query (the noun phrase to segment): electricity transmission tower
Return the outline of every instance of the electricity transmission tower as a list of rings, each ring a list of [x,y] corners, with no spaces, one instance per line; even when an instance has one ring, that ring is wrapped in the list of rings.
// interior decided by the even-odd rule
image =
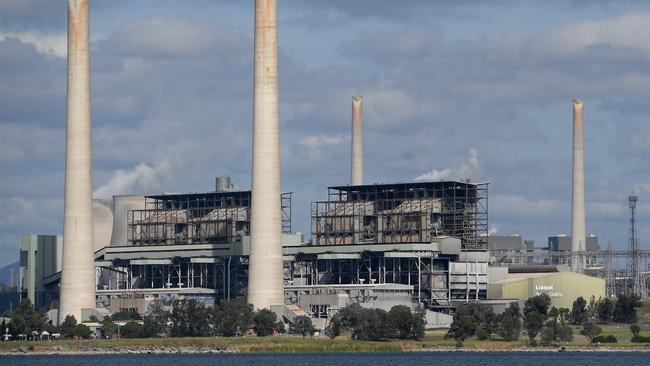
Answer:
[[[607,255],[605,263],[605,271],[606,293],[606,297],[612,298],[616,296],[616,276],[613,264],[612,244],[610,239],[608,243],[608,248]]]
[[[632,289],[634,294],[642,298],[646,298],[646,290],[645,281],[642,268],[641,267],[641,255],[637,236],[636,223],[636,208],[638,197],[636,196],[629,196],[630,222],[629,240],[628,249],[631,254],[630,276],[633,281]]]

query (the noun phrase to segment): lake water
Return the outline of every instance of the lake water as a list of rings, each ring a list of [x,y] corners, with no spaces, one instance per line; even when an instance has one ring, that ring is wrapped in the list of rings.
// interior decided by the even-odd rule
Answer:
[[[115,355],[89,356],[0,356],[0,366],[38,365],[61,366],[101,366],[105,365],[116,366],[178,366],[182,365],[203,366],[213,365],[236,366],[282,366],[286,365],[297,366],[409,366],[413,365],[430,366],[434,365],[455,366],[513,366],[517,365],[552,366],[633,366],[650,365],[650,353],[587,352],[583,353],[560,353],[536,352],[507,353],[433,352],[429,353],[345,353],[323,354],[239,354],[217,355],[206,354],[196,355]]]

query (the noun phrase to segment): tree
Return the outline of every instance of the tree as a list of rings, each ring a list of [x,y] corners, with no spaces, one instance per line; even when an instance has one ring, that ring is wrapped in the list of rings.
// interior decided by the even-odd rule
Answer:
[[[598,312],[598,308],[599,304],[602,300],[602,297],[597,300],[596,300],[594,295],[592,295],[587,306],[585,310],[587,319],[593,319],[597,318]]]
[[[145,338],[145,329],[144,325],[133,321],[128,321],[125,325],[121,326],[120,330],[124,338]]]
[[[272,335],[276,324],[277,317],[275,313],[270,310],[266,309],[261,309],[255,313],[254,318],[254,328],[257,335],[261,337],[266,336]]]
[[[328,336],[333,339],[334,338],[340,335],[342,330],[341,318],[340,313],[336,313],[330,318],[330,322],[326,329]]]
[[[172,323],[172,327],[171,332],[172,336],[181,337],[196,337],[207,336],[209,333],[209,315],[208,310],[204,304],[195,300],[176,300],[173,304],[170,319]]]
[[[91,335],[91,331],[89,327],[84,324],[78,324],[74,327],[73,334],[74,336],[81,339],[88,339]]]
[[[278,334],[282,334],[286,333],[286,330],[284,322],[281,320],[275,324],[274,329]]]
[[[513,302],[504,312],[497,317],[497,333],[503,339],[507,341],[512,341],[518,339],[521,331],[521,316],[520,309],[517,303]]]
[[[166,308],[162,300],[154,300],[149,305],[144,320],[144,334],[148,337],[154,337],[165,336],[169,334],[170,312]]]
[[[7,332],[7,326],[4,318],[2,321],[0,332],[0,334],[5,334],[6,330]]]
[[[614,303],[608,298],[604,298],[599,302],[597,312],[597,317],[600,323],[606,324],[613,318],[614,310]]]
[[[420,339],[424,334],[424,327],[426,323],[424,310],[419,308],[416,312],[412,312],[411,309],[403,305],[397,305],[392,307],[388,314],[388,320],[392,325],[392,330],[398,339]]]
[[[395,328],[390,320],[387,312],[382,309],[364,309],[361,325],[358,329],[357,333],[358,335],[358,339],[375,341],[377,340],[393,338],[395,336],[396,332]]]
[[[543,317],[543,320],[546,320],[549,307],[551,303],[551,299],[548,294],[543,293],[532,297],[530,297],[525,303],[523,312],[525,317],[529,313],[535,311]]]
[[[23,299],[11,315],[11,323],[13,327],[17,332],[28,335],[35,331],[39,331],[43,330],[47,323],[46,314],[34,308],[29,299]],[[2,332],[6,331],[2,328]]]
[[[116,334],[118,330],[118,326],[113,322],[109,316],[106,316],[101,323],[101,327],[100,329],[102,336],[102,337],[107,338],[111,337],[115,334]]]
[[[121,321],[138,320],[142,320],[142,318],[137,312],[133,311],[121,311],[114,313],[111,317],[113,321]]]
[[[213,325],[219,334],[228,337],[236,336],[238,332],[254,327],[254,314],[252,305],[248,304],[241,298],[221,301],[218,305],[214,307],[213,318]]]
[[[630,331],[634,334],[632,335],[637,336],[639,335],[641,330],[639,325],[637,324],[634,324],[630,325]]]
[[[391,308],[388,314],[391,322],[396,330],[396,334],[399,339],[404,339],[409,338],[412,330],[413,322],[413,315],[410,308],[406,306],[402,305],[396,305]]]
[[[524,327],[530,340],[531,345],[535,345],[535,338],[543,328],[544,324],[544,316],[536,310],[532,310],[525,314],[524,321]]]
[[[638,296],[634,295],[629,295],[619,294],[616,303],[614,307],[614,311],[613,316],[615,321],[621,323],[637,323],[637,312],[636,308],[640,307],[642,305]]]
[[[289,329],[289,333],[294,334],[299,334],[303,336],[304,339],[307,335],[311,335],[317,330],[313,326],[312,322],[310,317],[303,315],[302,316],[298,316],[294,318],[292,323],[290,325]]]
[[[557,338],[557,332],[559,325],[558,321],[559,315],[559,310],[552,306],[548,313],[549,320],[546,325],[551,328],[553,337],[552,340],[556,340]]]
[[[566,323],[570,321],[570,310],[567,308],[559,308],[558,311],[560,322],[561,325],[565,325]]]
[[[595,323],[591,321],[587,321],[583,326],[583,330],[580,332],[589,339],[591,343],[593,343],[593,339],[601,332],[601,328]]]
[[[583,297],[578,297],[573,303],[571,312],[571,316],[573,324],[577,325],[581,325],[587,321],[586,302]]]
[[[475,319],[471,316],[467,315],[462,315],[458,316],[455,316],[450,328],[445,338],[455,338],[457,347],[462,347],[465,340],[475,334],[476,330],[476,323]]]
[[[338,325],[338,333],[345,331],[350,332],[352,339],[358,339],[358,330],[361,325],[362,320],[365,308],[364,310],[358,303],[353,303],[341,309],[336,315],[336,320],[333,320],[331,326]]]
[[[74,335],[75,328],[77,324],[77,322],[76,318],[72,315],[67,315],[64,320],[62,324],[60,326],[62,335],[67,338],[72,338]]]

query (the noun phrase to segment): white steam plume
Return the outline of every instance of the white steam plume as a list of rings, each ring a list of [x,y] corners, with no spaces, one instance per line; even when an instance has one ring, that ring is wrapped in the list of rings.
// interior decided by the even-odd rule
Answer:
[[[463,162],[459,166],[452,168],[447,168],[442,170],[434,169],[429,172],[416,177],[414,181],[437,181],[451,179],[465,180],[470,178],[474,175],[477,174],[480,168],[480,161],[478,155],[478,151],[475,149],[470,149],[468,160]]]

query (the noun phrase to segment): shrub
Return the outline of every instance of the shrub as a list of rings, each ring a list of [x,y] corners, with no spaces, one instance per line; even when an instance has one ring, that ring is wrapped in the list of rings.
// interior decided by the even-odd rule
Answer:
[[[73,332],[74,336],[82,339],[86,339],[90,337],[91,335],[91,331],[89,327],[84,324],[77,324],[75,327]]]
[[[608,335],[606,336],[598,336],[594,337],[592,342],[595,343],[617,343],[617,340],[615,336],[613,335]]]
[[[486,340],[490,338],[491,334],[487,331],[485,327],[481,326],[479,327],[478,327],[475,333],[477,339],[482,340]]]
[[[131,321],[120,327],[120,331],[125,338],[145,338],[144,325],[136,322]]]
[[[561,341],[564,342],[571,342],[573,339],[573,329],[568,325],[562,325],[558,327],[556,334],[556,338]]]
[[[544,346],[549,346],[553,343],[555,334],[554,329],[550,327],[546,327],[540,332],[541,344]]]
[[[650,343],[650,337],[640,336],[641,335],[636,335],[631,338],[631,342],[640,343]]]

